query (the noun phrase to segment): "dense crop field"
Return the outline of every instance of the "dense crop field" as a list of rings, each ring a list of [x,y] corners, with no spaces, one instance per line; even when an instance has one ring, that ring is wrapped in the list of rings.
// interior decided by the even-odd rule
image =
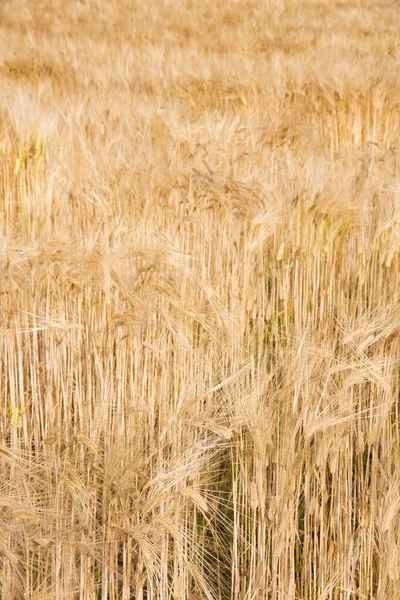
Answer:
[[[400,5],[393,0],[5,0],[0,11],[0,598],[13,600],[398,600],[400,589]]]

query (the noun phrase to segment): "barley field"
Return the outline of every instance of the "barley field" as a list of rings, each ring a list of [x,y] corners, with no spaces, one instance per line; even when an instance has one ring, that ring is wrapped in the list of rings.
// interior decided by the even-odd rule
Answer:
[[[400,4],[394,0],[3,0],[0,4],[0,570],[1,600],[398,600],[400,588]]]

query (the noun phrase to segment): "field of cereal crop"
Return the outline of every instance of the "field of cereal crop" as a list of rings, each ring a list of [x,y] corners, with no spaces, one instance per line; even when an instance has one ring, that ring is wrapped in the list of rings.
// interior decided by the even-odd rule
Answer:
[[[400,7],[396,0],[2,0],[0,10],[0,598],[6,600],[392,600],[400,597]]]

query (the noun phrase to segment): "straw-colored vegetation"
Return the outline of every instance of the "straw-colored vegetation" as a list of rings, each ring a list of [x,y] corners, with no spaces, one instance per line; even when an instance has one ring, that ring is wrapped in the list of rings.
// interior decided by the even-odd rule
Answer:
[[[395,1],[373,0],[169,0],[8,0],[0,4],[0,597],[5,600],[206,600],[390,600],[400,598],[400,303],[400,14]]]

